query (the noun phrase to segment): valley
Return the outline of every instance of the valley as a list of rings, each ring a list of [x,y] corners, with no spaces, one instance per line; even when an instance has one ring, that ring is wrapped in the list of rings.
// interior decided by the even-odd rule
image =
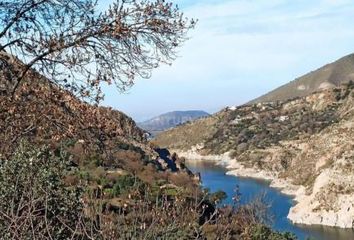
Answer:
[[[182,156],[188,159],[195,159],[218,160],[228,166],[230,173],[237,176],[252,177],[271,180],[271,186],[279,188],[285,193],[294,195],[296,203],[290,210],[288,217],[292,222],[311,225],[316,224],[345,228],[352,228],[354,214],[353,174],[354,140],[353,126],[354,108],[354,84],[350,82],[340,87],[316,92],[307,96],[285,101],[268,102],[227,108],[208,118],[195,121],[165,132],[156,137],[155,143],[172,149]]]
[[[106,1],[100,0],[0,0],[0,240],[44,239],[111,240],[354,240],[354,56],[352,47],[354,6],[350,1],[241,1],[236,0],[212,1],[130,0]]]

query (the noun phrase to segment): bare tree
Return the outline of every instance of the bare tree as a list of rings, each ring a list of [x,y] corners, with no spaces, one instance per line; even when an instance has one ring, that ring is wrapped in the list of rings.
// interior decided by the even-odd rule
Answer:
[[[101,91],[102,83],[114,84],[121,92],[132,86],[137,76],[147,78],[151,76],[151,70],[157,67],[162,63],[170,64],[176,57],[176,49],[187,39],[186,34],[195,25],[195,21],[186,19],[177,7],[162,0],[118,0],[102,13],[98,9],[97,0],[1,0],[0,5],[0,63],[14,94],[23,79],[30,70],[34,70],[47,78],[53,83],[69,90],[76,95],[84,98],[98,101],[102,99],[103,95]],[[16,69],[8,67],[16,65]]]

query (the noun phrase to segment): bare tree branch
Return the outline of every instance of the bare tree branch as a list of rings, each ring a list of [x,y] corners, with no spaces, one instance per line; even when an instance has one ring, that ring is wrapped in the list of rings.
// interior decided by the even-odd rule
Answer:
[[[19,65],[11,92],[14,94],[30,70],[34,70],[47,78],[53,83],[60,86],[85,99],[99,102],[103,96],[101,89],[102,84],[113,84],[121,91],[125,91],[134,84],[136,77],[149,78],[152,70],[162,63],[170,64],[176,57],[176,50],[187,38],[187,32],[195,26],[195,21],[186,19],[176,6],[161,0],[150,1],[140,0],[115,1],[105,12],[97,12],[97,3],[92,0],[5,0],[0,3],[0,24],[4,26],[0,33],[0,59],[4,60],[5,55],[11,56]]]

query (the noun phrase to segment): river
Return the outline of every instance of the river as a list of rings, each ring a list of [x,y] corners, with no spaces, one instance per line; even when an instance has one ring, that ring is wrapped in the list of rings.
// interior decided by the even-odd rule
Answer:
[[[270,187],[268,182],[256,179],[246,178],[241,178],[229,175],[226,175],[227,169],[212,162],[194,161],[188,161],[187,163],[189,168],[194,172],[200,172],[202,179],[202,185],[212,191],[216,191],[221,190],[227,193],[228,198],[223,203],[231,203],[234,195],[236,186],[238,186],[241,194],[241,203],[245,203],[253,199],[258,196],[265,194],[267,202],[271,203],[270,212],[273,217],[272,228],[281,231],[287,231],[295,233],[300,240],[312,237],[312,239],[323,240],[354,240],[354,231],[337,228],[320,226],[316,226],[296,225],[291,223],[287,218],[289,210],[293,203],[292,197],[283,194],[276,189]]]

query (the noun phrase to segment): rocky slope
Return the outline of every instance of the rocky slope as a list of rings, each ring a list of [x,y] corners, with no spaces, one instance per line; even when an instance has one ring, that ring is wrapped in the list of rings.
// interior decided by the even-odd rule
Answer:
[[[249,102],[250,104],[262,102],[270,102],[279,100],[283,101],[297,97],[303,97],[315,92],[331,88],[340,86],[341,84],[349,82],[350,80],[354,80],[354,54],[351,54],[340,59],[333,63],[324,66],[315,71],[309,73],[264,95]]]
[[[291,210],[288,217],[294,222],[308,224],[320,224],[345,228],[352,227],[354,219],[354,185],[354,84],[350,83],[338,88],[329,89],[314,93],[306,97],[271,103],[262,103],[230,109],[225,109],[211,117],[181,126],[158,135],[155,143],[172,148],[185,157],[191,158],[224,160],[230,168],[231,174],[269,179],[273,181],[273,186],[282,188],[285,193],[295,195],[297,203]]]
[[[173,127],[175,127],[186,122],[195,120],[200,118],[209,116],[209,114],[203,111],[195,111],[191,110],[193,111],[176,111],[163,114],[146,121],[139,123],[138,122],[138,126],[154,135],[158,133]]]

